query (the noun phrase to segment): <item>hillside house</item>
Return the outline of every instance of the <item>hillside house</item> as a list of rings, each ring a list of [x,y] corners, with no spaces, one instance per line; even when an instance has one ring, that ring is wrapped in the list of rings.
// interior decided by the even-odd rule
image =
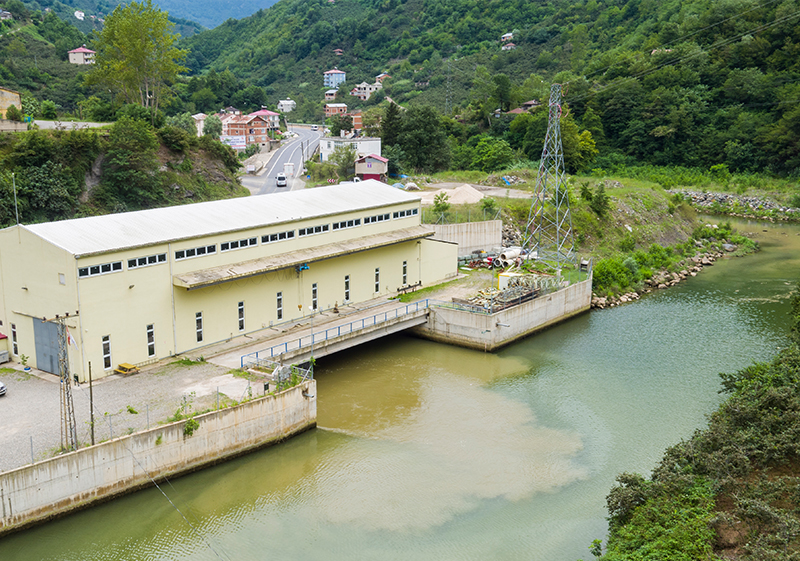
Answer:
[[[353,131],[361,131],[363,127],[362,112],[361,110],[355,110],[347,114],[347,115],[351,117],[353,124]]]
[[[509,32],[501,36],[500,40],[503,42],[506,42],[511,40],[512,38],[513,40],[513,32]]]
[[[22,107],[20,92],[6,88],[0,87],[0,112],[4,120],[8,109],[12,104],[21,111]]]
[[[282,113],[286,113],[290,112],[296,108],[296,102],[290,99],[280,100],[277,105],[277,109]]]
[[[356,87],[351,90],[350,95],[358,98],[362,101],[365,101],[369,99],[373,93],[382,89],[382,85],[380,81],[373,84],[369,84],[365,82],[360,83]]]
[[[225,112],[218,115],[222,122],[223,129],[220,141],[240,151],[254,144],[266,146],[279,128],[279,114],[263,109],[248,115],[241,115],[239,111],[232,113]]]
[[[336,68],[332,69],[323,73],[323,85],[328,88],[338,88],[340,84],[344,83],[346,80],[346,73]]]
[[[501,48],[501,50],[506,51],[510,51],[515,49],[516,47],[517,46],[513,43],[505,43]]]
[[[338,90],[336,89],[330,89],[325,91],[325,100],[327,101],[331,101],[335,99],[338,92]]]
[[[12,14],[8,11],[0,9],[0,20],[5,21],[14,19]]]
[[[376,76],[376,82],[378,82],[382,84],[386,79],[390,79],[391,77],[388,73],[384,72]]]
[[[334,49],[333,51],[336,56],[342,56],[343,54],[343,50],[340,48],[336,48],[338,49]]]
[[[343,103],[330,103],[325,105],[325,117],[328,118],[335,115],[347,113],[347,105]]]
[[[70,64],[94,64],[95,60],[95,51],[89,49],[84,45],[81,47],[68,51],[68,59]]]
[[[339,147],[354,146],[357,158],[369,155],[381,155],[381,138],[365,137],[342,138],[332,137],[320,139],[320,156],[322,162],[326,162],[335,149]]]
[[[388,173],[388,159],[382,157],[374,154],[370,154],[356,159],[355,164],[355,172],[358,177],[363,180],[374,179],[380,181],[385,181]]]

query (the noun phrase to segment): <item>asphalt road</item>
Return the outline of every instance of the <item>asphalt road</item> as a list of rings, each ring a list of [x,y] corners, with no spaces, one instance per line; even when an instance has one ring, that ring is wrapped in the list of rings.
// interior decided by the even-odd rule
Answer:
[[[290,140],[286,141],[271,158],[267,164],[265,172],[257,176],[242,176],[242,184],[249,189],[255,195],[260,195],[291,190],[301,187],[301,183],[292,180],[302,173],[305,160],[316,150],[322,135],[321,131],[311,131],[310,127],[292,126],[290,130],[298,135]],[[276,175],[284,170],[284,164],[289,162],[294,163],[294,177],[288,177],[288,187],[276,187]]]

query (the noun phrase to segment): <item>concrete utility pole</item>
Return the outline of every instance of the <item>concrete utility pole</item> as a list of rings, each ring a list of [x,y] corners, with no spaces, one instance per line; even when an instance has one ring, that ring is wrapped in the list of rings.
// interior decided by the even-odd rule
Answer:
[[[560,123],[562,112],[562,84],[552,84],[550,92],[548,128],[539,167],[534,196],[529,214],[523,245],[530,252],[536,252],[539,262],[545,262],[559,270],[563,264],[575,263],[574,243],[567,188],[566,187]]]
[[[55,323],[57,327],[58,355],[58,362],[60,382],[61,437],[62,451],[76,450],[78,445],[76,423],[69,370],[68,347],[68,332],[66,322],[70,316],[68,312],[63,316],[57,315],[51,319],[43,318],[43,321]]]

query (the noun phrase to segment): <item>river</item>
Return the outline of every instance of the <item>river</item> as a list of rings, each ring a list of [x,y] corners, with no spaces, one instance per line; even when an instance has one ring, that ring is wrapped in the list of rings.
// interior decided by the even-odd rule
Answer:
[[[588,546],[594,538],[606,538],[605,497],[620,471],[650,472],[668,446],[692,434],[721,400],[719,375],[771,357],[785,341],[789,295],[800,274],[800,227],[739,221],[740,230],[756,232],[763,251],[753,256],[723,260],[683,284],[624,306],[588,313],[491,355],[402,336],[385,339],[317,364],[319,427],[285,443],[161,485],[180,514],[158,489],[146,490],[0,540],[1,560],[207,560],[222,559],[355,560],[589,560]]]

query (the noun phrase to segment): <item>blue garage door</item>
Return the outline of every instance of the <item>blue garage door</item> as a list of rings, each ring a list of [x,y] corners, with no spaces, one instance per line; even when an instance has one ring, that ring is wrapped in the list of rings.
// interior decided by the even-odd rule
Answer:
[[[41,370],[59,375],[58,362],[58,328],[57,324],[50,322],[44,322],[38,319],[33,319],[36,356],[36,367]]]

